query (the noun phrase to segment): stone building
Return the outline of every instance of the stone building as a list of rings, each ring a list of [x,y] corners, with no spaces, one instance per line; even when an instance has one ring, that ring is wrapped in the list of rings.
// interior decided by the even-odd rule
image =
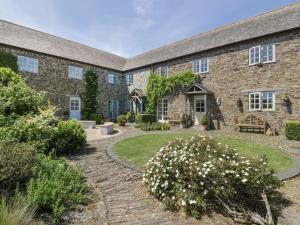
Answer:
[[[198,81],[188,88],[175,91],[158,102],[157,117],[158,121],[167,121],[171,118],[179,117],[184,114],[190,116],[194,124],[198,126],[201,116],[207,114],[210,118],[212,127],[218,128],[234,125],[236,118],[249,113],[258,115],[266,119],[271,127],[280,131],[285,120],[300,117],[300,2],[291,5],[219,28],[166,46],[161,47],[127,59],[89,47],[4,21],[0,21],[0,51],[10,52],[18,57],[20,73],[27,78],[28,83],[37,89],[47,91],[52,101],[61,107],[62,111],[69,110],[71,117],[80,118],[81,103],[80,95],[84,90],[84,74],[87,70],[91,69],[97,72],[99,79],[98,112],[114,120],[117,115],[130,110],[134,112],[141,112],[145,110],[147,78],[152,71],[157,72],[161,76],[171,76],[179,72],[191,70],[200,77]]]

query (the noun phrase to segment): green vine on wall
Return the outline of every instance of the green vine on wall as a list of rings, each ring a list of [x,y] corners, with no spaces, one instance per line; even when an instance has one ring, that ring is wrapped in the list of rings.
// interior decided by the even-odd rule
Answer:
[[[156,109],[157,103],[159,99],[169,94],[178,88],[181,88],[186,87],[191,85],[195,82],[196,78],[196,75],[190,71],[185,71],[187,72],[178,73],[178,74],[167,77],[160,76],[154,73],[150,74],[147,85],[146,89],[147,95],[147,109],[148,113],[154,114]]]
[[[85,91],[82,95],[83,104],[84,106],[83,113],[85,117],[89,118],[91,114],[95,114],[97,109],[97,101],[98,81],[98,77],[97,75],[94,71],[90,70],[85,74]]]
[[[9,53],[4,52],[0,52],[0,67],[5,67],[9,68],[15,72],[18,73],[17,57]]]

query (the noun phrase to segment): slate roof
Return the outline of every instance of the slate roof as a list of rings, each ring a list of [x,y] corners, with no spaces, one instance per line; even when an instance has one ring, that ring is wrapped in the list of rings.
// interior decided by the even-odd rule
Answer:
[[[126,59],[122,57],[103,51],[90,47],[71,41],[52,35],[42,32],[11,23],[6,21],[0,20],[0,43],[25,49],[48,54],[65,58],[86,63],[112,69],[121,71],[125,65]]]
[[[116,70],[125,71],[157,63],[207,50],[250,39],[300,27],[300,2],[253,17],[225,26],[194,36],[190,38],[149,51],[127,59],[123,57],[119,56],[58,37],[11,23],[6,21],[0,20],[0,43],[25,49],[48,54],[86,63]]]
[[[148,65],[191,54],[226,45],[250,39],[282,31],[300,27],[300,2],[253,17],[225,26],[195,36],[184,40],[149,51],[128,59],[123,69],[128,70]]]

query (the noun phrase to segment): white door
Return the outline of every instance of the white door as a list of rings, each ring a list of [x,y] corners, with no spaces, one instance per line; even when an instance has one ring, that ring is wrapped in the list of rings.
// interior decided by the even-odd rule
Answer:
[[[196,126],[200,125],[201,117],[201,116],[205,115],[206,111],[206,96],[204,95],[198,95],[200,96],[195,96],[194,99],[194,106],[195,124]]]
[[[168,117],[168,99],[166,98],[161,99],[163,100],[158,101],[157,110],[157,120],[160,122],[166,122],[166,121]]]
[[[69,118],[72,119],[80,120],[81,118],[81,101],[80,97],[70,97],[70,104],[69,106],[70,114]]]

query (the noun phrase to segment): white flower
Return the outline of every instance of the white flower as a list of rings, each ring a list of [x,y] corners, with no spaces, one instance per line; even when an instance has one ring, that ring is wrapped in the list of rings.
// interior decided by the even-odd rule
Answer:
[[[182,206],[185,206],[186,204],[186,203],[183,199],[182,201]]]
[[[191,204],[195,204],[197,202],[194,200],[190,200],[189,203]]]
[[[244,183],[248,180],[245,178],[241,180],[243,181],[242,182]]]

